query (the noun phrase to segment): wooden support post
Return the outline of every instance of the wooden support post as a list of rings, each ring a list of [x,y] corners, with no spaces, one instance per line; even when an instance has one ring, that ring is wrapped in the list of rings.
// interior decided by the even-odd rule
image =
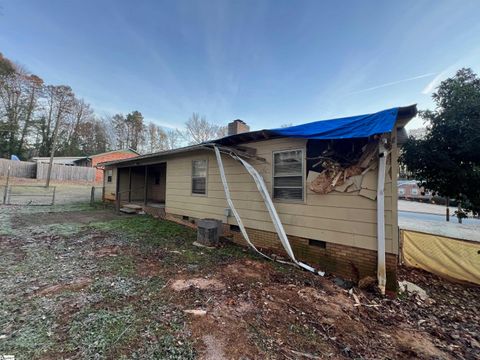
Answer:
[[[94,206],[95,198],[95,187],[93,186],[91,187],[90,206],[94,207],[92,206]]]
[[[446,199],[446,221],[449,222],[450,220],[450,211],[449,206],[450,200],[448,196]]]
[[[131,202],[132,185],[132,169],[130,166],[129,171],[129,186],[128,197],[128,201]]]
[[[116,197],[115,208],[117,214],[121,213],[120,212],[121,200],[121,193],[117,191]]]
[[[9,184],[10,170],[10,166],[9,166],[7,171],[7,175],[5,187],[3,200],[3,204],[6,204],[8,191]]]
[[[147,203],[147,194],[148,176],[148,166],[145,166],[145,171],[144,188],[144,204],[146,207]]]
[[[52,200],[52,204],[50,205],[54,205],[55,203],[56,190],[56,186],[54,186],[53,189]]]

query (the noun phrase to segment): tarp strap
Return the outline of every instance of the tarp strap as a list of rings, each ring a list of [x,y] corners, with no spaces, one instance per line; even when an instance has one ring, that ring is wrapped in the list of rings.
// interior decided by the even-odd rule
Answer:
[[[239,161],[245,168],[253,178],[269,213],[279,238],[286,252],[292,261],[303,269],[316,273],[323,276],[324,272],[318,272],[312,267],[297,260],[290,245],[289,241],[278,214],[271,199],[263,178],[254,167],[240,157],[233,153],[228,153],[231,157]],[[217,147],[214,146],[217,160],[221,169],[220,172],[226,193],[229,192],[225,176],[220,152]],[[240,224],[238,213],[232,210],[239,224]],[[229,206],[233,207],[233,203],[230,198]],[[247,242],[251,244],[250,240],[246,238]],[[230,197],[231,196],[227,196],[227,202]]]

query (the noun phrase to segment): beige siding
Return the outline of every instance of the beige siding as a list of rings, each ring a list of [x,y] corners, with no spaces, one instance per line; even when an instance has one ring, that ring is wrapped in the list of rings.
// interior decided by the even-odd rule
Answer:
[[[376,201],[360,196],[356,193],[342,193],[334,192],[323,196],[305,189],[305,201],[296,202],[274,201],[277,210],[288,235],[303,237],[335,243],[375,250],[376,246]],[[220,219],[231,224],[237,224],[233,217],[226,218],[225,213],[227,206],[218,168],[213,151],[205,151],[192,154],[188,153],[167,158],[166,212],[199,218],[210,217]],[[262,199],[252,178],[241,165],[229,157],[223,156],[227,178],[234,202],[246,227],[269,231],[275,231]],[[266,163],[250,161],[263,176],[271,194],[272,188],[272,155],[274,151],[305,148],[306,141],[299,139],[278,139],[246,144],[257,149],[257,155],[266,159]],[[396,192],[396,182],[392,180],[392,176],[396,180],[396,171],[386,178],[385,196],[386,250],[392,253],[398,253],[398,242],[396,214]],[[191,195],[191,162],[195,159],[208,159],[207,196]],[[368,174],[376,179],[376,171]],[[394,159],[392,168],[396,170],[396,159]],[[396,147],[391,154],[396,157]]]
[[[114,201],[115,199],[115,195],[117,180],[117,168],[106,168],[105,173],[104,180],[104,188],[105,186],[104,195],[105,199],[108,200]],[[107,171],[108,170],[111,169],[112,171],[112,180],[111,182],[107,182],[106,170]]]

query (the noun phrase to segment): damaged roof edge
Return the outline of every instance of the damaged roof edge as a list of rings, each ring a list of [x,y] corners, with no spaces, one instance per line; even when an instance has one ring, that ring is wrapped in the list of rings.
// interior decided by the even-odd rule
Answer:
[[[147,159],[177,154],[197,150],[201,148],[205,148],[205,145],[214,144],[228,146],[232,146],[248,142],[259,141],[285,137],[296,137],[294,136],[285,136],[278,133],[279,131],[265,129],[261,130],[255,131],[228,136],[196,145],[192,145],[176,149],[143,155],[133,158],[100,163],[99,166],[104,166],[117,165],[121,166],[136,165],[143,165]],[[396,116],[393,124],[389,130],[384,132],[391,132],[395,125],[397,129],[402,129],[417,113],[417,104],[408,106],[395,108],[383,111],[373,114],[358,116],[360,117],[364,117],[394,110],[396,111]],[[339,119],[325,120],[314,122],[309,124],[315,124],[320,125],[324,121],[343,120],[347,118]]]
[[[398,115],[397,119],[396,124],[397,129],[400,129],[406,126],[410,120],[416,116],[418,112],[417,108],[417,104],[413,104],[413,105],[398,108]]]

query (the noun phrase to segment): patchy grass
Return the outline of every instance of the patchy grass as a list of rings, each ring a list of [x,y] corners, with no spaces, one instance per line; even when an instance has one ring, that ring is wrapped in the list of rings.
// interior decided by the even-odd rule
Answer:
[[[45,310],[51,307],[48,300],[42,299],[38,299],[27,304],[23,304],[20,302],[5,304],[4,300],[0,303],[4,303],[0,307],[1,316],[0,325],[2,329],[9,326],[11,320],[19,325],[13,328],[7,339],[0,341],[0,354],[9,354],[15,350],[19,357],[27,359],[39,357],[54,347],[55,343],[53,337],[52,329],[54,322],[54,314]]]
[[[121,346],[131,341],[136,335],[136,322],[137,320],[132,307],[126,307],[117,311],[102,309],[87,309],[77,314],[71,324],[69,332],[72,350],[75,350],[80,357],[85,358],[94,358],[105,357],[117,346]]]
[[[0,215],[0,236],[14,235],[14,231],[11,226],[10,217],[10,215],[6,212],[1,212]]]
[[[396,300],[383,299],[354,290],[363,306],[357,306],[352,296],[329,280],[291,267],[263,260],[252,252],[228,243],[212,250],[192,246],[196,232],[180,225],[146,216],[118,216],[110,212],[83,204],[51,207],[0,207],[0,230],[3,234],[0,243],[0,354],[13,354],[18,359],[145,359],[243,358],[281,359],[317,356],[324,358],[448,358],[447,354],[462,358],[474,358],[478,323],[478,292],[465,288],[435,292],[436,286],[429,290],[443,307],[436,308],[435,302],[428,305],[409,295]],[[453,298],[469,311],[466,318],[451,318],[450,322],[459,329],[463,320],[471,329],[452,339],[436,324],[435,311],[457,313],[450,303]],[[186,315],[183,310],[206,309],[206,316]],[[201,284],[205,286],[188,285],[181,289],[174,287],[177,283]],[[213,281],[218,288],[208,287]],[[443,292],[449,296],[442,301]]]
[[[99,230],[127,234],[131,236],[135,236],[139,238],[140,243],[147,245],[157,246],[161,245],[162,246],[174,239],[180,240],[181,242],[185,242],[194,238],[195,234],[192,230],[169,221],[159,220],[147,215],[143,216],[132,216],[106,222],[97,222],[90,224],[90,226]]]
[[[132,276],[134,273],[136,268],[135,264],[135,260],[132,256],[128,255],[122,255],[114,257],[107,257],[101,260],[100,261],[100,265],[104,268],[107,273],[111,273],[115,274],[119,276],[126,277]]]
[[[105,216],[100,207],[94,208],[84,204],[75,204],[50,207],[0,207],[0,234],[9,237],[0,244],[2,255],[0,262],[2,298],[0,302],[0,354],[14,354],[17,359],[60,358],[177,359],[191,359],[195,357],[194,347],[189,339],[183,312],[164,299],[162,293],[168,283],[161,273],[163,268],[175,262],[195,261],[196,256],[191,244],[195,236],[194,232],[176,224],[158,221],[148,216],[119,216],[112,220],[112,215]],[[82,286],[74,287],[79,277],[87,279]],[[86,223],[92,217],[107,220]],[[183,249],[180,254],[172,251],[178,247]],[[160,264],[161,252],[166,260]],[[38,216],[32,221],[27,221],[30,216]]]

